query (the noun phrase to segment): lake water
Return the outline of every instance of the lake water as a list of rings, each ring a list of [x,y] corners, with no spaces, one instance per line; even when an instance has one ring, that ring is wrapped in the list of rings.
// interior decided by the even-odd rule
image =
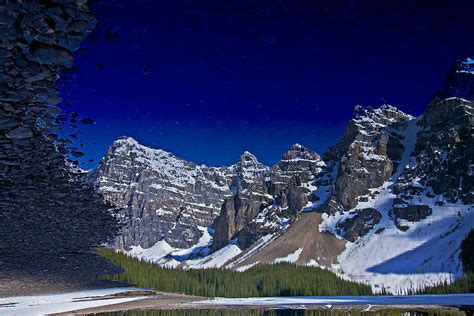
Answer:
[[[371,316],[454,316],[469,315],[462,311],[433,310],[427,311],[408,310],[404,311],[400,310],[396,311],[390,310],[375,312],[345,312],[325,310],[318,311],[300,310],[275,310],[269,311],[247,310],[145,310],[141,311],[130,311],[106,313],[96,314],[102,316],[206,316],[288,316],[344,316],[342,315],[360,316],[364,315]]]

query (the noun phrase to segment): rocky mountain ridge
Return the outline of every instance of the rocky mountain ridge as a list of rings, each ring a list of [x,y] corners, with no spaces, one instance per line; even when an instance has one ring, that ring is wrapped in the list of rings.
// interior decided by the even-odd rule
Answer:
[[[445,97],[435,96],[420,117],[416,118],[387,104],[377,108],[357,106],[339,142],[327,150],[322,156],[299,144],[294,144],[274,167],[263,166],[254,155],[245,152],[234,166],[217,168],[195,165],[163,151],[149,149],[130,138],[118,139],[90,177],[107,200],[128,210],[129,227],[115,246],[136,256],[164,265],[189,268],[202,267],[225,267],[242,271],[256,264],[286,262],[327,267],[343,277],[371,284],[376,291],[383,289],[395,293],[450,280],[462,274],[462,267],[458,259],[460,243],[474,226],[473,195],[474,187],[473,102],[459,96],[470,97],[468,88],[474,76],[469,59],[454,69],[463,79],[447,86]],[[409,260],[415,264],[406,265],[402,260]]]
[[[223,226],[218,224],[214,225],[224,240],[219,245],[219,239],[214,239],[215,249],[220,248],[245,227],[262,210],[264,205],[274,205],[274,199],[278,198],[279,209],[290,208],[290,212],[297,213],[301,207],[292,205],[297,202],[292,196],[288,199],[284,188],[292,178],[307,181],[311,173],[319,170],[316,166],[321,162],[319,155],[300,145],[294,145],[275,167],[270,168],[261,164],[253,154],[244,152],[237,163],[228,167],[210,167],[195,164],[179,158],[166,151],[152,149],[142,145],[131,137],[121,137],[114,142],[106,155],[88,177],[96,186],[101,194],[110,202],[125,210],[123,216],[127,222],[126,230],[115,243],[116,248],[128,249],[132,246],[150,247],[160,240],[164,240],[173,247],[188,248],[196,244],[203,233],[215,221],[222,222],[226,215],[234,216],[232,220],[228,218],[224,221],[229,224],[227,236],[223,231]]]

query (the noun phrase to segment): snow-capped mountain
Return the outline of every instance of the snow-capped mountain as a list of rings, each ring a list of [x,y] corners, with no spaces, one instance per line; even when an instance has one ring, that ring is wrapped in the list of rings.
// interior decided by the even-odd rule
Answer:
[[[112,203],[124,209],[124,215],[128,221],[126,230],[117,241],[117,246],[126,249],[139,245],[144,248],[149,248],[162,239],[174,247],[187,248],[197,243],[203,233],[201,227],[209,227],[214,219],[219,213],[220,207],[226,196],[231,195],[230,189],[233,180],[232,171],[228,168],[214,168],[195,164],[176,157],[169,152],[149,148],[142,145],[132,138],[123,136],[115,141],[97,167],[90,176],[106,199]]]
[[[342,277],[371,284],[375,291],[385,290],[398,293],[450,280],[463,274],[459,257],[460,243],[474,226],[474,202],[473,83],[472,58],[456,64],[453,80],[448,80],[445,88],[433,98],[421,116],[413,117],[388,104],[377,108],[357,106],[341,140],[321,156],[299,144],[293,145],[274,167],[263,166],[252,153],[245,152],[235,165],[220,168],[200,166],[176,157],[166,151],[149,149],[129,137],[116,140],[90,178],[109,201],[123,208],[128,221],[127,229],[115,245],[132,255],[164,265],[192,268],[225,267],[241,271],[258,264],[286,262],[329,268]]]

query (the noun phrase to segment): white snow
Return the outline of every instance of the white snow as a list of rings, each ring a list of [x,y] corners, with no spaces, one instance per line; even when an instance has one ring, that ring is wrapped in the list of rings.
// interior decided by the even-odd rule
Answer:
[[[111,148],[114,148],[113,154],[109,156],[109,163],[113,163],[116,157],[122,155],[129,157],[130,159],[123,162],[124,164],[118,166],[127,169],[142,165],[153,172],[157,178],[160,178],[164,185],[157,183],[151,183],[148,187],[159,191],[164,190],[178,194],[186,194],[182,189],[195,185],[198,179],[214,189],[221,191],[228,191],[228,185],[224,183],[218,185],[216,182],[208,180],[204,177],[205,172],[211,172],[224,178],[228,177],[232,169],[231,167],[214,168],[203,165],[197,165],[179,158],[168,152],[160,149],[153,149],[140,144],[134,139],[130,137],[122,137],[115,141]],[[101,191],[106,192],[120,192],[112,186],[132,187],[138,184],[133,181],[111,180],[105,176],[103,176],[97,180]],[[135,181],[142,175],[137,172]]]
[[[308,263],[307,262],[306,266],[313,267],[317,267],[322,269],[326,269],[326,267],[320,264],[314,259],[310,259]],[[319,257],[318,258],[319,260]]]
[[[168,244],[165,240],[161,240],[154,244],[152,247],[144,249],[140,246],[132,246],[132,249],[126,253],[126,254],[140,259],[158,264],[162,266],[171,267],[176,267],[180,266],[184,268],[188,268],[188,262],[197,267],[196,264],[196,260],[187,260],[189,257],[197,252],[202,255],[207,255],[210,251],[209,247],[212,242],[212,238],[209,232],[209,228],[198,226],[197,228],[203,233],[197,243],[191,247],[186,249],[175,248]]]
[[[284,262],[293,263],[297,261],[303,249],[301,247],[294,252],[284,257],[274,259],[274,263],[280,263]]]
[[[242,251],[236,244],[232,244],[232,243],[201,259],[195,260],[190,260],[186,261],[186,266],[190,268],[197,269],[203,269],[221,267],[230,260],[240,254]]]
[[[169,245],[165,240],[161,240],[156,243],[152,247],[144,249],[140,246],[132,246],[132,248],[127,254],[142,260],[152,261],[156,261],[164,257],[170,253],[175,249]]]
[[[27,296],[0,298],[0,315],[17,315],[21,316],[36,315],[43,315],[55,313],[59,313],[88,308],[103,306],[139,300],[147,296],[128,297],[122,298],[110,298],[110,295],[115,295],[120,293],[136,291],[151,291],[147,289],[133,288],[110,288],[108,289],[89,290],[83,291],[58,294],[32,296]]]
[[[430,206],[433,210],[433,215],[416,223],[404,222],[410,228],[405,232],[398,229],[389,214],[395,195],[392,190],[394,184],[403,171],[404,167],[412,164],[410,155],[414,147],[417,129],[416,120],[410,120],[406,129],[402,133],[405,138],[403,142],[406,149],[400,162],[399,167],[391,179],[378,188],[370,190],[381,192],[366,202],[359,202],[357,206],[349,212],[341,213],[331,216],[323,215],[323,222],[320,226],[320,231],[330,231],[337,234],[336,224],[340,221],[352,216],[355,210],[370,207],[377,209],[382,215],[381,222],[368,234],[360,238],[353,243],[348,242],[346,248],[338,258],[338,264],[332,266],[332,270],[344,278],[371,285],[374,291],[379,292],[384,289],[394,294],[402,294],[409,290],[415,290],[430,285],[434,285],[445,281],[449,282],[462,274],[461,265],[458,259],[459,244],[474,226],[474,213],[471,206],[446,203],[442,206],[436,205],[434,200],[423,195],[420,200],[412,200],[409,204],[422,204]],[[382,232],[375,234],[380,228],[385,228]]]
[[[233,305],[256,306],[268,306],[309,305],[321,305],[325,306],[332,305],[414,305],[449,306],[457,305],[474,306],[474,294],[457,294],[453,295],[424,295],[402,296],[329,296],[275,297],[245,298],[219,298],[191,303],[197,305]]]
[[[464,61],[462,62],[465,64],[474,64],[474,59],[470,58],[468,58]]]
[[[278,234],[269,234],[262,237],[257,241],[253,247],[246,251],[246,253],[230,263],[227,267],[232,268],[236,266],[250,257],[255,253],[259,251],[269,244],[272,241],[277,238]],[[241,270],[244,271],[244,267],[241,267]]]
[[[462,61],[461,69],[457,70],[458,73],[469,73],[474,74],[474,59],[470,58],[465,59],[467,60]]]
[[[261,261],[257,261],[253,263],[250,263],[252,264],[242,266],[236,269],[236,271],[241,272],[243,272],[259,264],[260,262]]]

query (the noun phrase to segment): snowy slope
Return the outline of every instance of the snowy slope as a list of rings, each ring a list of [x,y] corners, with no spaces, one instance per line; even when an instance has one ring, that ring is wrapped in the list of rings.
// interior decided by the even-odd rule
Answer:
[[[115,298],[110,296],[127,292],[150,291],[146,289],[132,288],[112,288],[108,289],[91,290],[59,294],[32,296],[27,296],[0,298],[0,315],[36,316],[57,313],[62,313],[82,309],[109,305],[129,302],[145,298],[147,296],[142,296]]]
[[[474,226],[474,213],[469,205],[446,203],[442,206],[436,205],[434,200],[425,196],[416,203],[428,205],[434,210],[432,216],[418,222],[405,222],[411,228],[405,232],[398,229],[389,213],[396,196],[393,192],[393,186],[405,168],[409,168],[413,163],[411,155],[415,145],[417,130],[416,119],[409,121],[407,127],[402,133],[405,150],[397,170],[389,181],[385,182],[381,187],[370,189],[381,193],[365,202],[359,202],[354,209],[375,208],[382,214],[382,219],[379,224],[375,226],[371,232],[352,243],[348,243],[345,249],[338,258],[339,263],[331,267],[335,272],[347,279],[370,284],[375,291],[387,290],[392,293],[397,294],[446,281],[450,281],[462,274],[462,268],[458,258],[458,250],[462,240]],[[339,213],[334,216],[323,215],[325,220],[320,226],[320,231],[330,231],[337,235],[336,224],[345,218],[351,216],[351,212]]]

